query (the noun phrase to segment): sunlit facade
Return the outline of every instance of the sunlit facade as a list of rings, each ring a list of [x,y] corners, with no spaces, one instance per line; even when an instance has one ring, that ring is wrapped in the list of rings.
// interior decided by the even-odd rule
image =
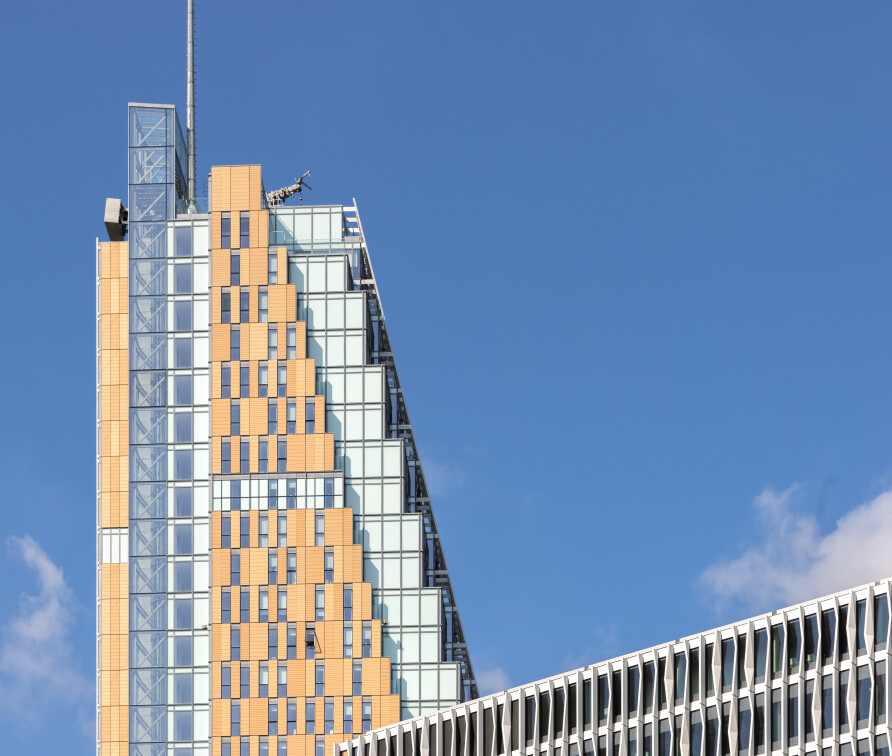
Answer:
[[[209,179],[209,196],[188,212],[184,191],[185,144],[173,106],[130,104],[128,112],[128,184],[126,241],[97,242],[97,325],[98,751],[103,754],[202,756],[317,755],[357,733],[477,697],[476,685],[356,206],[268,207],[259,165],[214,167]]]

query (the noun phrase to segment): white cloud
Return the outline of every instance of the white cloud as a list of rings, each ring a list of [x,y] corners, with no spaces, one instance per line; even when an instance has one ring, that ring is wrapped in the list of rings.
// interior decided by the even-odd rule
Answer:
[[[58,706],[74,709],[81,726],[88,734],[93,732],[94,685],[80,672],[69,637],[76,605],[72,592],[65,580],[62,571],[31,536],[9,538],[8,543],[16,554],[33,572],[39,584],[37,595],[21,594],[19,608],[0,629],[0,709],[16,721],[35,725],[42,715],[50,716]]]
[[[892,491],[887,491],[850,511],[837,521],[830,532],[822,534],[817,520],[814,516],[795,511],[794,505],[801,487],[794,485],[781,492],[767,488],[753,501],[763,540],[736,558],[711,565],[701,574],[700,581],[719,608],[732,602],[751,610],[764,611],[795,603],[892,575]]]
[[[508,689],[510,685],[510,681],[508,676],[502,667],[495,667],[476,671],[476,677],[479,693],[482,696],[502,691]]]

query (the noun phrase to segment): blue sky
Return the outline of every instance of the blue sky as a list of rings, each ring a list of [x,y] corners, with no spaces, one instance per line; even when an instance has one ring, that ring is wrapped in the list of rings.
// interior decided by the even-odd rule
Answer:
[[[485,687],[517,684],[891,573],[887,545],[892,534],[892,299],[892,224],[891,5],[872,2],[709,3],[243,3],[198,1],[199,175],[218,164],[260,162],[270,189],[313,169],[311,202],[359,204],[473,659]],[[48,2],[10,3],[0,13],[5,181],[0,183],[7,285],[0,301],[7,358],[0,389],[7,398],[0,444],[3,516],[0,520],[0,720],[10,746],[28,743],[31,753],[90,753],[94,654],[94,237],[102,235],[103,198],[124,194],[127,101],[185,103],[184,3]],[[53,650],[40,664],[28,651],[37,643]]]

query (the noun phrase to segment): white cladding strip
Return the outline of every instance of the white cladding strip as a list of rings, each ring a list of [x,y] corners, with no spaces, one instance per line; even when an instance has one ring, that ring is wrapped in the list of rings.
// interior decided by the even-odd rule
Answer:
[[[124,563],[128,561],[128,528],[101,528],[101,562],[106,564],[115,563]]]

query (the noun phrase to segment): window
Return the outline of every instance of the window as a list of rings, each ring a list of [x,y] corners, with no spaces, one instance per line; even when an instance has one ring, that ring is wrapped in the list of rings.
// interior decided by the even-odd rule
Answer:
[[[324,554],[324,583],[334,583],[334,560],[333,547],[326,547]]]
[[[263,473],[268,472],[268,442],[265,440],[258,440],[258,472]]]
[[[191,443],[192,439],[192,416],[191,412],[179,412],[174,414],[174,443]]]
[[[258,293],[258,322],[268,322],[268,291],[266,287],[260,287]]]
[[[847,660],[849,657],[848,630],[847,626],[848,612],[848,606],[840,606],[839,611],[838,648],[838,660]]]
[[[311,434],[315,433],[315,398],[309,398],[306,400],[305,419],[305,434]]]
[[[847,702],[847,694],[849,675],[848,670],[839,672],[838,714],[839,716],[839,729],[840,733],[844,734],[849,732],[849,724]]]
[[[289,699],[287,702],[287,734],[292,735],[297,734],[296,719],[297,705],[295,699]],[[280,749],[280,755],[283,749],[285,752],[285,756],[287,756],[287,745],[284,750],[281,746],[285,743],[284,739],[279,741]]]
[[[292,585],[296,585],[296,549],[288,549],[286,556],[287,560],[287,584]]]
[[[264,364],[260,364],[258,370],[258,397],[268,397],[268,367]]]
[[[174,528],[175,546],[174,553],[180,555],[184,555],[192,553],[192,528],[191,524],[176,524]]]
[[[886,664],[881,661],[877,661],[875,667],[875,684],[874,709],[875,725],[882,725],[886,723]]]
[[[231,594],[229,588],[223,588],[221,594],[221,622],[226,624],[231,622]]]
[[[805,684],[805,698],[803,703],[804,717],[805,724],[804,729],[805,740],[808,742],[814,742],[814,732],[813,711],[815,684],[815,679],[808,679]]]
[[[240,625],[232,625],[230,628],[230,659],[234,661],[240,660]]]
[[[324,515],[320,514],[315,514],[315,535],[314,546],[324,546]]]
[[[243,439],[240,443],[240,473],[247,473],[249,470],[249,455],[250,445],[248,439]]]
[[[856,653],[860,655],[866,652],[866,639],[865,635],[866,611],[866,600],[859,600],[856,605]]]
[[[801,634],[798,620],[790,620],[788,624],[787,633],[787,672],[794,673],[799,671],[799,660],[801,649]]]
[[[334,508],[334,478],[324,478],[324,508]]]
[[[226,212],[221,214],[221,249],[229,249],[231,246],[231,222],[230,213]]]
[[[861,666],[857,668],[857,687],[856,694],[857,716],[857,727],[860,729],[869,726],[870,710],[871,688],[870,672],[868,666]]]
[[[325,617],[325,596],[324,589],[320,586],[316,586],[315,591],[315,621],[324,621]]]
[[[821,616],[821,647],[822,665],[826,664],[832,660],[833,649],[834,645],[835,621],[835,614],[834,610],[825,610]]]
[[[277,328],[275,324],[268,325],[268,360],[277,360]]]
[[[281,397],[285,397],[287,393],[287,370],[286,365],[282,364],[277,366],[277,396]]]
[[[765,710],[764,705],[765,697],[765,693],[758,693],[755,697],[755,704],[753,720],[753,739],[755,752],[758,754],[764,753],[765,749]]]
[[[352,652],[353,634],[352,627],[349,625],[345,625],[343,629],[343,640],[344,658],[352,658],[353,654]]]
[[[807,615],[805,619],[804,648],[805,662],[805,668],[808,670],[815,668],[817,657],[818,627],[818,620],[817,615]]]
[[[221,440],[221,472],[228,475],[231,471],[231,445],[229,440]]]
[[[627,671],[627,703],[629,716],[634,716],[637,712],[640,676],[640,672],[638,666],[631,666]],[[545,716],[539,721],[545,721]]]
[[[370,697],[364,697],[362,701],[362,732],[368,732],[371,730],[371,702]]]
[[[250,546],[249,535],[250,522],[249,521],[249,516],[247,514],[239,516],[240,532],[240,548],[246,548]]]
[[[875,628],[875,646],[876,650],[882,650],[886,648],[889,626],[889,611],[887,598],[886,594],[875,597],[875,610],[874,614]]]
[[[192,561],[180,561],[174,563],[174,590],[178,592],[192,591]]]
[[[277,403],[275,399],[268,401],[268,435],[277,435]]]
[[[245,623],[250,622],[250,589],[247,587],[242,587],[240,593],[240,621]]]
[[[221,548],[225,549],[230,548],[230,522],[231,524],[230,516],[225,513],[223,513],[221,517]]]
[[[229,664],[223,664],[221,671],[221,696],[223,699],[227,699],[231,698],[231,669]]]
[[[278,258],[277,253],[270,253],[268,256],[268,284],[272,285],[277,283],[277,262]]]
[[[362,625],[362,658],[371,658],[371,645],[372,641],[371,622],[365,620]]]
[[[315,659],[315,629],[313,623],[307,623],[305,630],[305,659]]]
[[[230,259],[230,286],[232,287],[240,285],[240,256],[236,253],[232,253]]]
[[[354,663],[352,673],[352,692],[353,696],[362,696],[362,663]]]
[[[334,701],[333,697],[326,697],[324,700],[324,734],[334,734]]]
[[[192,405],[192,377],[189,375],[176,375],[174,378],[174,404],[179,406]]]
[[[344,698],[343,703],[343,732],[347,734],[353,734],[353,710],[352,701],[348,698]]]
[[[192,454],[191,449],[174,450],[174,479],[179,480],[187,480],[192,478]]]
[[[240,404],[237,400],[230,403],[230,436],[240,436]]]
[[[240,332],[238,326],[232,326],[230,330],[230,361],[240,361]]]
[[[278,659],[278,631],[276,625],[270,625],[268,629],[268,653],[267,658],[270,660],[274,660]]]
[[[684,698],[684,689],[686,677],[686,660],[684,652],[675,655],[674,660],[674,668],[675,688],[674,697],[676,704],[682,703]]]
[[[288,326],[286,333],[286,359],[296,359],[296,326]]]
[[[231,295],[230,290],[227,286],[221,289],[220,309],[221,319],[221,323],[227,324],[231,322]]]
[[[231,703],[231,712],[230,717],[231,721],[230,726],[230,734],[233,736],[240,736],[240,703]]]
[[[277,547],[287,547],[287,517],[284,515],[279,515],[277,519]]]
[[[239,299],[239,308],[240,312],[239,319],[240,323],[247,323],[250,321],[249,312],[249,291],[244,287],[240,290]]]
[[[315,734],[315,701],[309,698],[306,700],[305,715],[305,730],[306,734]]]
[[[283,437],[277,437],[277,471],[282,472],[286,472],[287,460],[287,444]]]
[[[270,550],[268,554],[268,585],[277,585],[277,567],[278,555],[275,550]]]
[[[277,619],[279,622],[283,622],[287,621],[287,593],[284,589],[277,592]]]
[[[268,548],[268,516],[263,515],[258,517],[258,547],[263,548]]]
[[[268,702],[268,735],[278,735],[278,707],[276,699],[273,699]]]
[[[690,678],[689,682],[690,698],[691,701],[696,701],[699,699],[700,679],[699,649],[690,649]]]
[[[259,662],[258,685],[258,696],[261,698],[267,698],[269,695],[269,677],[268,662]]]
[[[728,692],[733,688],[735,667],[734,638],[722,640],[721,644],[722,654],[722,688],[723,692]]]
[[[240,248],[245,249],[250,246],[249,237],[249,227],[250,229],[249,214],[246,210],[239,213]]]
[[[286,410],[287,414],[286,419],[286,432],[289,434],[296,434],[296,401],[292,399],[287,400]]]
[[[174,331],[190,331],[192,328],[192,308],[191,301],[174,301]]]
[[[173,294],[192,294],[192,263],[180,263],[173,266]]]
[[[287,658],[292,659],[297,658],[296,650],[297,644],[297,631],[295,623],[289,623],[286,628],[286,642]]]
[[[754,639],[755,661],[755,682],[760,683],[765,681],[767,664],[768,631],[764,629],[756,630]]]
[[[250,695],[250,681],[249,666],[248,662],[241,662],[239,671],[240,677],[240,698],[248,698]]]
[[[188,337],[180,337],[174,339],[174,368],[188,368],[192,367],[192,340]]]
[[[714,693],[715,686],[714,684],[712,666],[713,668],[713,656],[714,648],[713,644],[707,644],[705,650],[705,669],[704,669],[706,680],[706,696],[708,697]]]
[[[822,680],[822,698],[821,715],[822,737],[830,737],[833,733],[833,694],[832,675],[823,675]]]
[[[228,364],[221,365],[221,398],[230,398],[231,392],[231,370]]]
[[[315,696],[324,696],[325,668],[324,661],[315,661]]]
[[[192,231],[191,226],[176,226],[174,233],[174,247],[176,256],[192,256]]]
[[[269,598],[268,589],[264,588],[259,589],[258,612],[258,622],[267,623],[268,621]]]
[[[277,670],[277,689],[278,697],[283,698],[287,696],[287,666],[284,664],[279,664]]]
[[[353,617],[353,611],[352,602],[353,594],[352,587],[347,587],[345,586],[343,590],[343,612],[344,610],[343,620],[346,622],[352,621]]]
[[[174,489],[175,513],[175,517],[188,517],[192,516],[192,489],[190,488],[181,486]]]
[[[249,363],[246,362],[239,365],[239,396],[243,398],[250,396],[250,368]]]
[[[787,717],[787,737],[789,745],[798,745],[799,727],[799,719],[798,715],[799,701],[799,687],[797,683],[793,683],[788,686]]]
[[[747,756],[749,750],[750,732],[751,714],[749,701],[745,696],[741,696],[738,701],[738,752],[739,756]]]
[[[240,554],[238,550],[230,551],[231,572],[230,585],[235,586],[240,586]]]

